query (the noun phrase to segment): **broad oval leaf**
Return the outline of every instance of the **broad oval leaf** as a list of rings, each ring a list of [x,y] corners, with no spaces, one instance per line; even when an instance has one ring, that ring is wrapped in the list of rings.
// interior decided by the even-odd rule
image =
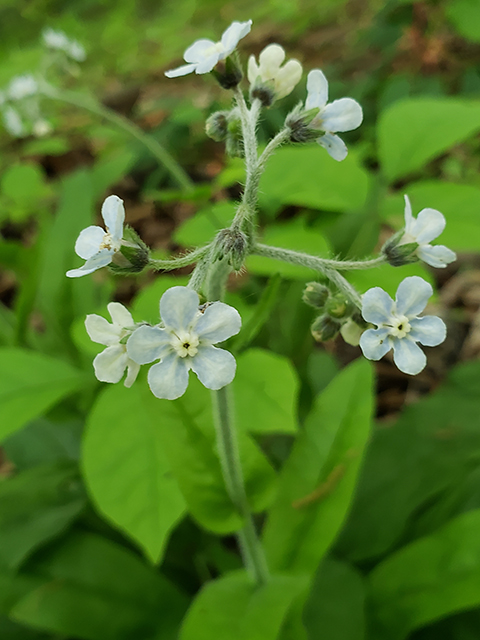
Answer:
[[[121,385],[107,387],[98,398],[89,416],[84,440],[82,461],[85,480],[96,505],[106,517],[141,545],[153,562],[159,562],[171,531],[185,512],[185,503],[176,481],[172,476],[164,450],[159,425],[161,413],[152,412],[143,399],[140,384],[128,389]]]
[[[420,169],[428,162],[454,145],[463,141],[480,129],[480,102],[446,98],[428,98],[418,97],[395,102],[381,114],[378,124],[378,139],[380,160],[384,174],[391,181]]]

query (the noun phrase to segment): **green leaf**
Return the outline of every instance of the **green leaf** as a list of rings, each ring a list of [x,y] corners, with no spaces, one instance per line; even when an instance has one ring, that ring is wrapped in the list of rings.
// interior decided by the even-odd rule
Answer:
[[[446,14],[455,27],[459,34],[468,40],[478,43],[480,40],[480,6],[476,0],[450,0],[446,6]]]
[[[276,151],[275,155],[271,158],[261,179],[259,198],[260,206],[268,211],[277,210],[283,205],[293,205],[339,212],[360,208],[364,205],[368,188],[368,175],[362,167],[355,153],[351,151],[343,162],[335,162],[318,144],[308,146],[284,147]]]
[[[157,415],[151,411],[143,401],[140,385],[127,390],[123,385],[108,386],[98,398],[88,418],[83,451],[83,472],[87,485],[98,508],[107,518],[137,542],[146,552],[149,558],[155,563],[160,560],[170,533],[185,512],[185,503],[175,480],[171,474],[162,444]]]
[[[381,114],[378,125],[378,140],[380,160],[386,177],[392,181],[422,168],[426,163],[455,145],[470,137],[480,129],[480,102],[462,100],[451,98],[428,98],[418,97],[395,102]]]
[[[201,525],[217,533],[228,533],[238,530],[243,524],[227,493],[217,452],[216,436],[211,405],[211,393],[191,374],[188,389],[184,396],[175,401],[159,400],[147,392],[146,400],[154,413],[159,416],[159,428],[163,441],[163,445],[170,462],[173,473],[177,479],[191,514]],[[276,476],[269,462],[252,439],[246,433],[239,429],[237,433],[240,459],[245,480],[246,491],[251,508],[255,511],[263,510],[271,503],[276,485]]]
[[[480,362],[465,363],[452,370],[448,380],[441,385],[435,393],[406,408],[396,423],[375,431],[367,452],[353,507],[337,543],[339,553],[355,562],[368,561],[383,555],[413,532],[419,514],[427,515],[429,507],[447,511],[440,517],[436,517],[433,523],[433,530],[464,508],[472,508],[464,494],[469,477],[478,487],[478,476],[473,475],[478,469],[478,457],[480,450],[480,398],[478,392],[480,381]],[[453,494],[453,505],[447,502],[448,491]]]
[[[346,563],[329,558],[325,558],[320,565],[315,575],[308,599],[304,611],[304,622],[307,629],[309,640],[316,640],[323,637],[333,640],[365,640],[365,589],[362,577],[356,570]]]
[[[176,230],[173,237],[176,242],[186,247],[197,247],[212,241],[218,231],[230,225],[235,213],[235,205],[233,202],[223,201],[209,206],[199,211],[191,218],[182,223],[180,227]]]
[[[394,299],[399,284],[407,277],[415,275],[419,276],[431,284],[435,289],[435,282],[431,272],[427,270],[423,263],[418,262],[397,268],[387,264],[372,269],[361,271],[353,271],[348,274],[347,279],[362,293],[373,287],[377,286],[382,288]]]
[[[27,217],[38,210],[40,202],[48,192],[44,177],[42,172],[37,165],[26,163],[13,165],[9,167],[2,176],[0,184],[0,188],[5,201],[2,208],[8,211],[7,217],[16,222],[21,222]]]
[[[278,247],[300,251],[315,255],[328,255],[329,251],[328,243],[318,229],[307,226],[305,220],[301,217],[297,217],[288,222],[269,225],[264,231],[262,243]],[[250,255],[246,261],[247,270],[257,275],[270,276],[279,273],[284,277],[305,280],[315,278],[318,273],[314,270],[304,267],[290,264],[262,256]]]
[[[133,638],[140,640],[148,640],[157,632],[166,640],[175,640],[186,604],[185,599],[172,584],[160,574],[144,564],[131,552],[99,536],[88,533],[72,535],[45,555],[32,570],[34,575],[41,577],[43,583],[19,599],[10,610],[10,617],[17,622],[63,636],[93,640],[117,640],[121,638]]]
[[[86,501],[76,468],[70,464],[59,464],[40,467],[24,472],[13,478],[0,483],[0,563],[9,568],[15,568],[36,548],[63,532],[74,520],[84,508]]]
[[[406,638],[412,631],[455,612],[480,606],[480,511],[478,509],[461,515],[430,536],[424,537],[401,549],[377,566],[370,575],[370,609],[372,617],[372,638],[398,640]]]
[[[160,318],[159,303],[162,296],[170,287],[177,286],[185,286],[188,282],[188,278],[183,276],[180,277],[167,275],[161,275],[155,279],[155,281],[141,290],[134,300],[132,307],[132,313],[134,318],[138,321],[144,321],[153,324],[158,324]]]
[[[334,539],[344,519],[350,504],[365,446],[369,436],[373,401],[372,394],[372,368],[368,361],[360,358],[340,372],[317,399],[291,454],[282,471],[276,501],[269,513],[264,536],[265,548],[269,565],[273,571],[291,571],[297,573],[312,573]]]
[[[298,427],[296,417],[296,406],[299,383],[295,370],[288,359],[268,351],[259,349],[250,349],[237,358],[237,373],[233,384],[235,392],[236,422],[239,428],[247,432],[258,433],[295,433]]]
[[[305,588],[306,580],[300,577],[273,576],[266,586],[256,587],[244,572],[238,572],[209,583],[203,588],[188,611],[180,633],[180,640],[275,640],[279,635],[283,623],[293,602]]]
[[[0,353],[0,411],[2,418],[0,429],[0,439],[4,438],[35,418],[42,415],[60,400],[81,388],[84,382],[84,377],[77,371],[62,361],[19,348],[1,348]]]

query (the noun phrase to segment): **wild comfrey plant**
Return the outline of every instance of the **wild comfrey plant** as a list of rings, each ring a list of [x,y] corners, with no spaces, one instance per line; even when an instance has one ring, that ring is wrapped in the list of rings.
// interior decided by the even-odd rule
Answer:
[[[358,129],[363,119],[362,107],[352,98],[346,97],[328,102],[328,81],[320,68],[308,72],[306,99],[287,116],[279,132],[259,151],[256,132],[262,109],[270,108],[291,92],[302,77],[302,66],[296,59],[285,62],[285,49],[273,43],[265,48],[257,60],[252,56],[248,62],[249,105],[241,87],[243,72],[235,50],[240,40],[250,32],[251,21],[235,22],[225,31],[218,43],[204,38],[193,43],[184,53],[185,65],[165,73],[170,79],[190,73],[210,74],[233,96],[233,108],[216,112],[207,119],[207,134],[215,140],[225,142],[228,153],[245,157],[245,188],[230,225],[216,234],[209,243],[185,255],[167,260],[152,259],[146,246],[124,224],[125,213],[121,199],[109,195],[101,209],[106,229],[92,225],[80,233],[74,251],[87,262],[66,275],[77,278],[106,266],[115,272],[135,273],[144,268],[168,271],[195,264],[187,286],[168,289],[161,299],[157,325],[137,324],[123,306],[113,303],[108,307],[113,324],[98,316],[87,316],[86,327],[91,339],[108,347],[94,359],[94,368],[99,381],[119,382],[127,369],[126,386],[132,385],[142,365],[154,363],[148,370],[148,384],[155,397],[172,400],[181,397],[187,389],[190,368],[212,393],[218,449],[227,490],[244,523],[238,533],[245,564],[258,584],[268,583],[270,573],[248,504],[239,458],[228,387],[236,373],[235,356],[218,345],[240,331],[241,319],[236,309],[222,302],[228,274],[242,270],[249,254],[314,269],[322,280],[306,284],[303,300],[318,311],[311,332],[318,341],[328,340],[340,334],[350,343],[359,344],[366,359],[378,360],[393,349],[393,360],[402,372],[415,376],[426,366],[426,356],[418,345],[435,346],[445,340],[445,323],[434,315],[420,316],[434,290],[421,277],[406,277],[399,286],[395,301],[378,286],[361,295],[343,275],[345,271],[370,269],[386,263],[398,267],[420,259],[435,267],[444,267],[456,257],[447,247],[429,244],[442,232],[446,221],[440,212],[424,208],[415,220],[406,196],[405,228],[388,240],[377,257],[358,261],[330,259],[260,243],[257,236],[257,204],[260,178],[270,158],[281,145],[318,142],[335,161],[343,161],[349,150],[337,133]],[[48,33],[48,41],[65,50],[62,40]]]

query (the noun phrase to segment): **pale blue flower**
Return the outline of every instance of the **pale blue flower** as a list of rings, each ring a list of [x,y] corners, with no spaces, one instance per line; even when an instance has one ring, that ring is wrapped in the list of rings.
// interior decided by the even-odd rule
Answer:
[[[411,276],[404,279],[398,286],[395,303],[383,289],[376,286],[365,293],[362,300],[362,315],[367,322],[377,325],[377,329],[367,329],[360,338],[360,346],[366,359],[378,360],[393,348],[395,365],[404,373],[415,375],[424,369],[426,362],[426,356],[417,344],[417,342],[425,346],[436,346],[443,342],[446,336],[446,327],[443,321],[435,316],[417,317],[425,307],[429,298],[433,292],[431,285],[418,276]]]
[[[346,145],[335,133],[349,131],[359,127],[363,119],[363,112],[360,104],[351,98],[342,98],[328,104],[328,82],[322,71],[314,68],[308,75],[307,82],[307,99],[305,105],[305,110],[320,108],[319,112],[311,122],[310,128],[326,132],[323,136],[318,138],[317,142],[326,149],[330,156],[338,161],[344,160],[348,152]]]
[[[125,340],[135,329],[135,324],[129,311],[121,303],[113,302],[106,306],[112,319],[112,324],[104,318],[95,314],[86,315],[85,325],[87,332],[92,341],[108,347],[94,358],[93,365],[97,379],[103,382],[114,383],[120,382],[127,368],[127,375],[123,385],[127,387],[132,387],[141,366],[128,357]]]
[[[224,32],[220,41],[216,43],[208,39],[200,39],[194,42],[184,53],[184,59],[189,64],[165,72],[165,75],[170,78],[186,75],[194,71],[198,74],[204,74],[212,71],[218,62],[224,59],[232,53],[240,40],[250,32],[252,20],[241,22],[234,21]]]
[[[411,205],[408,196],[405,194],[405,232],[400,241],[399,245],[410,243],[418,243],[418,247],[415,252],[419,259],[436,268],[444,268],[450,263],[456,260],[456,254],[451,250],[445,246],[441,245],[432,246],[430,242],[441,234],[445,227],[446,221],[442,213],[434,209],[426,208],[421,211],[416,218],[413,217]]]
[[[75,253],[86,261],[82,267],[68,271],[66,275],[72,278],[80,277],[91,273],[111,263],[116,252],[120,251],[123,235],[123,225],[125,217],[123,202],[118,196],[111,195],[104,201],[101,212],[107,231],[98,226],[92,225],[81,231],[75,245]]]
[[[199,299],[196,292],[186,287],[177,286],[166,290],[160,301],[160,313],[163,323],[162,327],[142,326],[133,333],[127,343],[127,351],[130,358],[139,364],[145,364],[161,360],[151,367],[148,374],[148,382],[151,390],[156,397],[172,400],[182,396],[187,388],[190,368],[194,371],[203,385],[211,390],[217,390],[229,384],[235,376],[236,366],[235,358],[230,352],[212,346],[238,333],[241,327],[241,317],[234,308],[221,302],[215,302],[199,308]]]

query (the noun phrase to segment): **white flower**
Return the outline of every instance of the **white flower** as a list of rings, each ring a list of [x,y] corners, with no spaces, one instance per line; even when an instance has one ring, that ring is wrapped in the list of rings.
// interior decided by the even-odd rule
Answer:
[[[428,243],[439,236],[445,228],[446,222],[445,218],[442,213],[434,209],[428,208],[422,209],[415,220],[414,216],[413,218],[411,205],[407,195],[405,195],[405,232],[400,241],[399,245],[410,243],[418,243],[418,247],[415,252],[419,259],[434,267],[443,268],[448,264],[456,260],[456,255],[453,251],[442,245],[433,246]]]
[[[273,82],[275,98],[280,99],[290,94],[293,89],[300,80],[302,75],[302,66],[298,60],[294,59],[289,60],[283,67],[281,67],[286,55],[284,50],[279,44],[270,44],[260,53],[258,66],[255,57],[251,55],[248,62],[248,80],[253,86],[259,77],[262,83]]]
[[[22,137],[27,135],[27,131],[25,127],[21,117],[17,110],[10,106],[11,105],[7,105],[2,108],[2,118],[5,128],[9,133],[15,137]]]
[[[436,346],[443,342],[446,336],[446,327],[443,321],[435,316],[416,317],[424,309],[433,291],[431,285],[418,276],[411,276],[404,279],[398,286],[395,303],[383,289],[375,287],[367,291],[363,296],[362,315],[366,321],[377,325],[377,329],[367,329],[360,338],[360,346],[366,359],[379,360],[393,347],[394,361],[398,368],[405,373],[415,375],[424,369],[427,357],[416,343],[420,342],[423,346]]]
[[[66,276],[74,278],[89,274],[111,263],[115,253],[119,251],[122,243],[123,231],[123,225],[125,217],[123,202],[118,196],[110,195],[103,203],[101,212],[107,231],[98,226],[90,226],[81,231],[75,245],[75,253],[87,261],[82,267],[68,271]]]
[[[327,150],[331,157],[339,161],[343,160],[347,155],[347,148],[342,139],[334,134],[338,132],[350,131],[359,127],[363,119],[362,107],[352,98],[343,98],[328,104],[328,81],[321,70],[315,69],[308,74],[307,83],[307,99],[305,105],[306,111],[316,108],[321,109],[309,126],[326,133],[316,141]]]
[[[50,28],[46,28],[42,33],[43,43],[49,48],[62,51],[67,55],[80,63],[86,59],[86,53],[84,48],[78,42],[67,37],[65,33],[61,31],[56,31]]]
[[[150,368],[148,378],[150,388],[156,397],[173,400],[183,395],[188,385],[189,369],[194,370],[203,385],[210,389],[217,390],[230,383],[235,376],[236,364],[233,354],[212,345],[223,341],[239,332],[241,325],[241,317],[234,308],[221,302],[215,302],[200,310],[198,294],[187,287],[176,286],[167,290],[160,300],[160,312],[164,328],[143,326],[136,330],[128,340],[127,349],[129,357],[139,364],[151,363],[160,358],[161,361]]]
[[[165,75],[170,78],[181,76],[185,75],[194,71],[198,74],[204,74],[210,72],[216,65],[219,61],[224,59],[233,52],[239,41],[249,33],[251,28],[252,20],[244,22],[233,22],[224,32],[220,41],[216,43],[208,39],[200,39],[194,42],[184,53],[184,59],[188,64],[166,72]]]
[[[33,124],[32,131],[33,135],[37,137],[42,137],[47,135],[52,132],[52,127],[49,122],[43,119],[39,119]]]
[[[24,98],[34,96],[38,91],[38,83],[32,75],[26,74],[27,75],[17,76],[13,78],[8,87],[7,92],[8,98],[15,101],[23,100]]]
[[[136,362],[129,358],[125,342],[128,335],[135,331],[135,324],[129,311],[121,303],[113,302],[107,305],[112,321],[112,325],[104,318],[95,314],[86,315],[85,325],[87,332],[92,341],[105,345],[108,347],[94,358],[93,365],[97,379],[103,382],[115,383],[120,382],[127,368],[127,375],[124,383],[125,387],[131,387],[137,377],[140,367]]]

